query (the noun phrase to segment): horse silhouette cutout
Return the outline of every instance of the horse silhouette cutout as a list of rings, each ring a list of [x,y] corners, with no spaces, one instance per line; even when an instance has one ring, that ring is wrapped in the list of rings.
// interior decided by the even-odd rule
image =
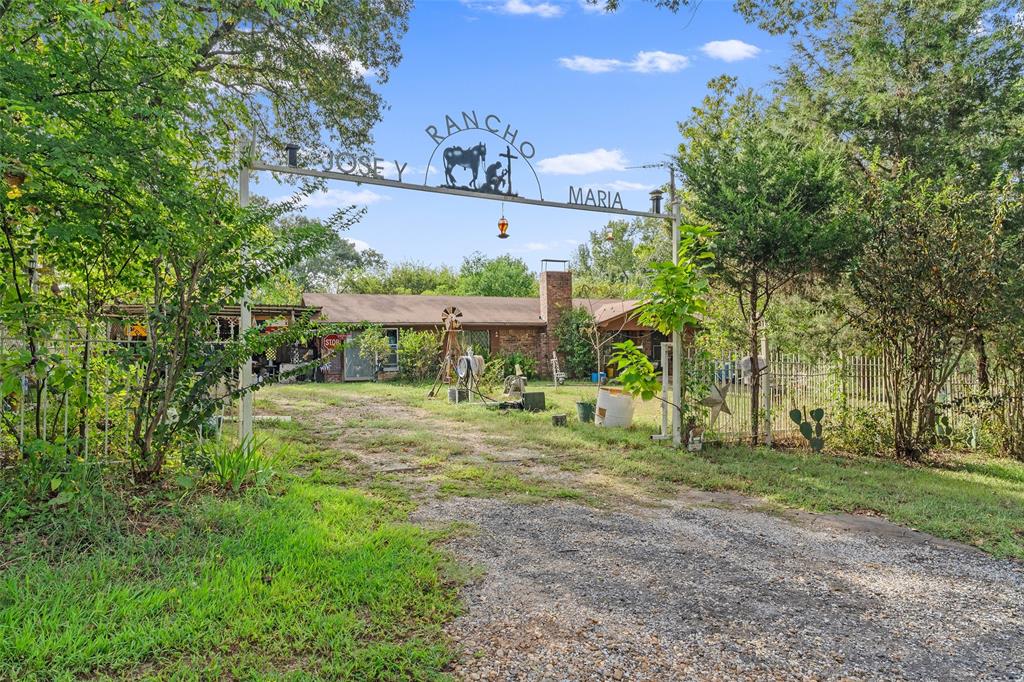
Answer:
[[[480,168],[486,157],[486,147],[483,143],[479,143],[475,146],[466,150],[457,146],[447,147],[443,152],[443,159],[445,167],[445,175],[448,185],[454,187],[458,185],[452,172],[456,166],[471,170],[472,176],[469,186],[475,189]]]

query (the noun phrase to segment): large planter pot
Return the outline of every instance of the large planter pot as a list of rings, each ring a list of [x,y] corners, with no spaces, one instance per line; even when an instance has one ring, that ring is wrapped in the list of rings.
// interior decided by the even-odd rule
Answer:
[[[578,401],[576,404],[578,418],[581,423],[590,423],[594,421],[596,405],[594,401]]]
[[[595,424],[599,426],[628,428],[632,425],[634,406],[632,397],[622,389],[616,388],[602,387],[599,391],[595,416]]]

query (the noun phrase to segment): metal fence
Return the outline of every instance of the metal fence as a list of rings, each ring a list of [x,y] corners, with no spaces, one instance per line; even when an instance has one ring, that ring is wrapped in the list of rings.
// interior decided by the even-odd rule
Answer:
[[[21,451],[31,441],[67,444],[84,459],[102,460],[109,463],[127,461],[133,451],[132,437],[135,425],[134,409],[140,392],[144,368],[141,362],[131,361],[145,341],[102,338],[48,338],[37,342],[36,356],[48,358],[52,367],[56,359],[70,374],[65,386],[59,385],[52,372],[45,380],[26,370],[15,377],[14,390],[0,395],[0,459]],[[0,355],[29,350],[24,340],[5,336],[0,326]],[[233,408],[229,401],[223,401],[218,425]],[[119,355],[117,363],[109,357],[115,353]],[[195,436],[201,442],[204,434],[200,431]]]
[[[686,370],[707,382],[713,382],[724,391],[729,413],[721,411],[712,429],[713,436],[726,442],[750,439],[752,409],[759,410],[759,434],[762,439],[770,432],[773,438],[800,438],[799,427],[788,415],[795,408],[805,412],[817,408],[825,409],[824,423],[836,427],[838,420],[859,410],[886,410],[889,403],[886,381],[889,371],[883,359],[878,357],[852,356],[818,360],[777,352],[769,352],[761,380],[761,394],[756,408],[751,403],[751,369],[747,353],[735,351],[712,356],[692,356],[686,359]],[[970,429],[976,427],[980,415],[969,407],[978,390],[977,374],[972,370],[963,369],[954,372],[938,395],[939,413],[945,416],[952,429]],[[998,393],[1000,387],[992,385],[993,392]]]

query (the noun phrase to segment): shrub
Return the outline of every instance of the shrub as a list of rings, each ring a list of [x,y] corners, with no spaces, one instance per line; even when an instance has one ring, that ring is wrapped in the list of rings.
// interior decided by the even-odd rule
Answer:
[[[493,363],[502,363],[502,377],[514,374],[517,363],[524,375],[529,379],[534,379],[537,375],[535,358],[518,351],[514,351],[507,353],[499,354],[490,361]]]
[[[894,441],[891,415],[885,407],[880,405],[873,405],[866,407],[857,407],[844,412],[840,411],[827,433],[834,450],[862,456],[878,455],[891,450]]]
[[[404,378],[419,380],[432,379],[437,375],[440,365],[440,346],[441,342],[439,333],[435,331],[402,331],[399,335],[397,350],[400,372]]]
[[[265,486],[275,473],[266,458],[260,451],[265,441],[254,443],[247,439],[238,443],[228,443],[224,438],[208,442],[205,447],[210,463],[210,469],[220,486],[237,494],[246,485]]]
[[[360,357],[373,363],[375,376],[378,371],[382,358],[386,358],[391,353],[391,346],[383,328],[378,325],[371,325],[358,334],[355,341]]]
[[[565,357],[565,366],[563,370],[572,378],[582,378],[589,377],[592,372],[597,371],[597,361],[595,352],[594,335],[596,331],[594,318],[590,312],[583,308],[575,308],[564,313],[555,329],[555,334],[558,341],[558,351]]]

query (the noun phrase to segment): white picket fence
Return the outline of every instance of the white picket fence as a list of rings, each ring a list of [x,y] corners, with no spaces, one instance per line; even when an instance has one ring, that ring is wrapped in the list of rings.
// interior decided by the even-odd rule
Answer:
[[[882,358],[862,356],[845,357],[829,360],[815,360],[779,352],[768,352],[766,369],[762,375],[762,391],[757,408],[760,412],[760,438],[767,436],[769,428],[773,438],[800,438],[799,427],[788,415],[795,408],[805,412],[819,407],[825,410],[825,426],[836,425],[838,419],[859,409],[885,410],[888,405],[886,385],[887,368]],[[751,374],[742,367],[746,353],[735,351],[711,357],[688,357],[686,363],[686,371],[713,382],[725,391],[730,414],[721,411],[712,430],[714,437],[726,441],[747,440],[751,435]],[[977,389],[977,379],[973,371],[957,371],[949,380],[939,397],[940,413],[946,415],[954,428],[970,428],[978,416],[961,407],[962,400]]]
[[[142,379],[143,369],[141,364],[117,365],[103,361],[103,355],[129,351],[146,342],[93,337],[88,343],[91,362],[85,371],[81,366],[85,342],[82,338],[48,338],[40,341],[36,351],[40,355],[59,355],[75,368],[75,383],[66,391],[58,391],[48,384],[47,390],[37,391],[37,379],[30,371],[18,376],[16,393],[0,399],[0,460],[20,451],[28,443],[37,439],[47,442],[69,444],[84,458],[107,462],[128,460],[134,449],[131,438],[135,423],[132,411]],[[22,340],[5,336],[0,326],[0,353],[21,351],[27,347]],[[88,406],[83,420],[81,410],[82,395],[89,395]],[[228,406],[226,402],[219,418],[223,421]],[[196,433],[196,439],[202,443],[203,433]]]

